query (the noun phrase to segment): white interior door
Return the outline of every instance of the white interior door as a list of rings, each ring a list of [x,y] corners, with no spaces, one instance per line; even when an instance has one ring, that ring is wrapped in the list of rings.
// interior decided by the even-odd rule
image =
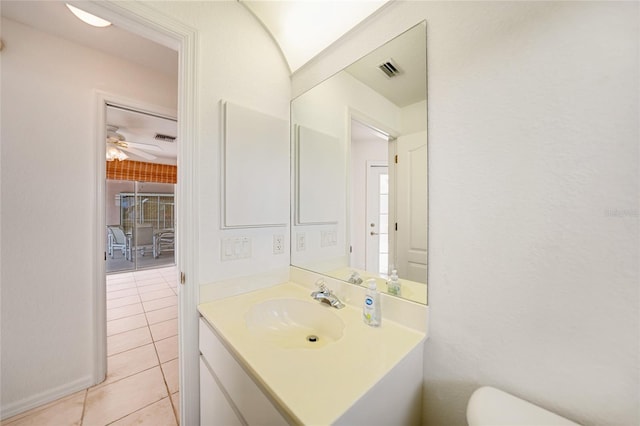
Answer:
[[[381,273],[386,274],[389,262],[389,240],[388,236],[389,222],[389,192],[388,167],[385,163],[368,162],[367,166],[366,221],[365,237],[366,243],[366,253],[365,268],[367,272],[371,272],[377,274]]]
[[[396,204],[397,228],[395,245],[396,251],[396,267],[399,275],[413,281],[426,283],[427,274],[427,132],[420,132],[399,137],[397,141],[396,188]]]

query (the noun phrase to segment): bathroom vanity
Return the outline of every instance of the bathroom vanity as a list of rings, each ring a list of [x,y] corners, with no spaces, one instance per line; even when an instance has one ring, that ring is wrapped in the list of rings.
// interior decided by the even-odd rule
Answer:
[[[278,209],[260,223],[290,225],[291,268],[280,275],[241,277],[201,287],[200,324],[200,408],[202,425],[409,425],[422,423],[423,344],[428,327],[427,286],[427,190],[426,25],[423,21],[291,101],[291,149],[279,144],[287,135],[272,139],[283,154],[277,157],[291,162],[291,182],[266,183],[264,188],[234,189],[232,175],[225,176],[224,227],[255,226],[261,225],[242,218],[260,211],[264,202],[250,208],[233,201],[244,200],[246,193],[262,193],[275,188],[291,188],[291,203],[268,197]],[[264,145],[263,132],[245,124],[265,121],[253,112],[225,103],[225,165],[237,158],[243,168],[246,153]],[[363,323],[364,279],[376,278],[382,302],[382,327],[372,328]],[[392,55],[407,89],[402,95],[383,73]],[[310,297],[318,280],[323,279],[339,300],[323,291],[320,300],[330,300],[332,307]],[[387,277],[395,269],[399,275],[403,292],[394,296],[387,293]],[[271,170],[286,170],[286,166],[261,160],[269,169],[257,175],[269,175]],[[282,123],[273,122],[268,129],[287,129]],[[240,144],[251,139],[244,132],[256,137],[257,143]],[[225,259],[231,241],[223,241]],[[280,206],[292,206],[288,215]],[[363,282],[355,280],[356,271]],[[367,78],[374,72],[378,78]]]
[[[422,392],[422,358],[425,333],[385,318],[381,327],[373,328],[362,323],[360,306],[348,304],[340,310],[310,299],[310,288],[291,282],[207,303],[200,304],[200,363],[201,425],[263,424],[276,425],[294,424],[317,425],[340,424],[407,425],[420,423]]]

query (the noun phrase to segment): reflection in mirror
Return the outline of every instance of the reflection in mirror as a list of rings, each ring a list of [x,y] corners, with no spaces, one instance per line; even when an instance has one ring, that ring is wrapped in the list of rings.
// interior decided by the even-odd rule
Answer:
[[[368,279],[376,278],[378,289],[420,303],[427,304],[427,149],[426,68],[426,24],[422,22],[295,99],[292,103],[293,194],[292,213],[294,220],[291,236],[292,265],[361,285]],[[397,271],[399,290],[393,281],[393,271]]]

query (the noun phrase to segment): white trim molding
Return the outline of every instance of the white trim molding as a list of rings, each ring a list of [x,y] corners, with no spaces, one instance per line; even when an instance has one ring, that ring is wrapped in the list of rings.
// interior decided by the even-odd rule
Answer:
[[[52,401],[55,401],[61,398],[67,397],[75,393],[83,390],[93,385],[93,377],[87,376],[80,379],[52,389],[36,394],[15,402],[6,405],[2,407],[2,418],[7,419],[31,409],[39,407]]]
[[[198,174],[196,163],[199,144],[198,136],[197,67],[197,55],[198,35],[196,30],[160,12],[141,2],[110,1],[82,2],[82,8],[88,12],[95,13],[125,29],[178,51],[179,55],[178,94],[178,138],[180,142],[178,149],[178,183],[176,201],[177,229],[176,236],[176,256],[178,269],[186,277],[184,285],[179,285],[179,331],[180,423],[186,425],[199,424],[199,383],[198,320],[197,306],[199,297],[198,278],[198,219],[196,197],[198,190]],[[96,237],[94,260],[103,259],[104,246],[98,246],[100,237]],[[102,338],[97,337],[94,351],[101,350]],[[96,365],[96,378],[102,373],[102,366]],[[102,308],[96,307],[96,315],[102,315]],[[101,303],[97,294],[93,303]],[[101,268],[94,265],[96,276]],[[94,286],[99,293],[101,284]]]
[[[106,227],[106,165],[105,161],[106,149],[106,109],[107,105],[124,107],[134,110],[175,119],[178,111],[139,101],[115,94],[100,91],[96,91],[96,101],[95,144],[93,145],[96,168],[94,187],[96,188],[93,209],[96,213],[95,217],[94,236],[95,263],[93,267],[95,281],[93,292],[94,370],[94,384],[98,384],[105,379],[107,371],[106,300],[105,259],[104,255],[106,244],[105,231]]]

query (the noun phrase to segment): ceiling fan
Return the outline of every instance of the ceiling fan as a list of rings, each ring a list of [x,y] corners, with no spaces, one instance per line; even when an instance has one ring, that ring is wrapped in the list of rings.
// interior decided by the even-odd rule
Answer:
[[[157,158],[156,156],[145,151],[163,152],[162,148],[155,145],[140,143],[126,141],[125,137],[121,134],[117,132],[119,128],[113,125],[107,125],[107,137],[106,141],[107,145],[107,160],[112,161],[116,159],[121,160],[128,158],[128,156],[122,151],[125,151],[148,160],[153,160]]]

